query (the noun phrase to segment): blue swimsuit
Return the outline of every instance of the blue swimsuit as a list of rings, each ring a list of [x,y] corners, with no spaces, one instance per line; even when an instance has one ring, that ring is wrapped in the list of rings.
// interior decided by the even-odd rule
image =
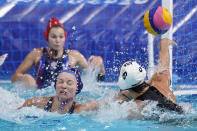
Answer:
[[[45,111],[50,112],[51,112],[52,105],[54,97],[50,97],[50,99],[47,103],[44,108]],[[69,114],[73,114],[74,112],[75,104],[77,103],[73,102],[72,107],[70,108],[68,112]]]
[[[43,54],[37,64],[35,68],[36,72],[36,78],[37,78],[36,82],[38,86],[39,89],[45,88],[52,85],[53,86],[56,79],[58,75],[63,69],[63,68],[68,66],[68,51],[66,50],[65,49],[61,58],[53,59],[55,58],[50,58],[47,52],[47,50],[45,47],[43,50]]]

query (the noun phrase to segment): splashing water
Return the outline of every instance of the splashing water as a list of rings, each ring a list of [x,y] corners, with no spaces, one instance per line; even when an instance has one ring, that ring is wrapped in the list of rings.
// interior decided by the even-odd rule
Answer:
[[[0,95],[1,93],[0,98],[0,104],[1,102],[0,106],[1,104],[0,108],[0,112],[1,114],[8,113],[15,110],[15,109],[21,105],[21,103],[25,102],[23,101],[25,100],[20,98],[16,95],[18,94],[14,94],[2,88],[0,88]]]
[[[36,120],[43,118],[46,116],[53,116],[52,113],[45,112],[44,110],[36,108],[37,107],[26,107],[19,110],[16,109],[21,106],[25,101],[25,99],[19,97],[19,90],[21,96],[21,90],[26,88],[23,87],[24,88],[18,88],[18,90],[14,90],[14,88],[10,91],[6,90],[1,87],[0,88],[0,108],[0,117],[1,119],[17,123],[21,123],[26,124],[31,123]],[[29,89],[28,88],[28,92],[27,89],[22,91],[24,92],[26,96],[27,94],[31,95],[27,97],[32,97],[33,93],[30,91],[34,91]],[[27,121],[28,118],[31,121]],[[41,94],[40,92],[36,94]],[[23,96],[24,98],[24,95]],[[38,119],[35,119],[36,118]]]
[[[13,88],[10,89],[10,93],[11,92],[18,95],[19,97],[26,98],[26,99],[32,97],[37,97],[50,96],[54,96],[55,94],[55,90],[54,86],[51,86],[53,85],[46,87],[48,88],[38,89],[34,88],[36,87],[27,87],[24,82],[16,82],[13,84]]]
[[[184,108],[185,114],[178,114],[174,112],[160,110],[156,105],[158,104],[155,102],[150,102],[145,106],[141,112],[139,112],[139,108],[134,101],[120,103],[120,101],[114,101],[114,97],[118,94],[119,88],[106,85],[101,85],[96,82],[95,72],[91,70],[89,74],[88,72],[88,76],[83,76],[82,79],[84,83],[84,87],[81,93],[76,96],[76,102],[84,102],[88,100],[99,100],[100,106],[96,111],[83,112],[79,114],[69,115],[61,115],[55,112],[55,113],[46,112],[33,106],[34,107],[26,107],[19,110],[15,110],[24,103],[25,99],[30,97],[49,96],[55,96],[55,91],[54,87],[50,87],[40,90],[36,90],[31,88],[27,88],[19,83],[12,88],[8,88],[0,87],[0,94],[2,94],[0,97],[0,116],[1,120],[5,120],[9,122],[12,122],[24,125],[33,125],[46,123],[50,125],[52,123],[58,123],[58,121],[62,121],[64,123],[71,123],[68,125],[54,124],[54,129],[63,129],[67,130],[74,125],[77,127],[81,127],[80,129],[85,130],[92,127],[86,122],[88,121],[96,127],[98,126],[104,129],[120,128],[118,123],[127,124],[123,127],[128,127],[129,130],[131,124],[134,124],[135,127],[144,121],[147,123],[149,122],[163,125],[181,127],[188,128],[197,126],[197,116],[195,111],[190,103],[185,103],[181,102],[180,105]],[[82,121],[78,123],[75,121]],[[75,129],[79,130],[79,128]]]
[[[94,114],[92,119],[93,119],[102,123],[105,122],[110,122],[123,119],[132,119],[149,120],[153,120],[158,122],[159,123],[169,123],[171,122],[175,124],[182,124],[185,119],[186,122],[189,118],[191,120],[196,118],[197,117],[191,103],[184,103],[182,102],[178,105],[182,106],[185,113],[183,114],[179,114],[175,112],[170,111],[161,109],[157,107],[157,102],[151,101],[148,102],[150,104],[145,104],[145,106],[141,112],[140,115],[139,113],[139,109],[138,104],[137,106],[135,102],[129,101],[131,102],[125,102],[121,104],[120,105],[118,101],[114,101],[114,97],[118,92],[113,88],[108,86],[100,87],[98,83],[96,81],[96,75],[98,72],[89,68],[88,71],[87,75],[82,79],[84,83],[84,87],[83,91],[88,92],[89,96],[98,96],[96,97],[92,97],[93,99],[98,98],[98,97],[102,99],[100,103],[100,105],[99,109],[95,112],[84,113],[83,115],[87,116],[91,116],[91,114]],[[138,118],[138,114],[139,115],[143,116]],[[189,117],[185,117],[186,114]]]

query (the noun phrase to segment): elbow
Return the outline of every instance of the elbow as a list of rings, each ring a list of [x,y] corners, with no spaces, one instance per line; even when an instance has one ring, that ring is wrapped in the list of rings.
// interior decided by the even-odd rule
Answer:
[[[19,81],[20,76],[24,75],[22,74],[20,74],[15,72],[11,77],[11,82],[13,83],[17,81],[18,79]]]
[[[16,80],[16,78],[15,74],[11,76],[11,81],[13,84]]]

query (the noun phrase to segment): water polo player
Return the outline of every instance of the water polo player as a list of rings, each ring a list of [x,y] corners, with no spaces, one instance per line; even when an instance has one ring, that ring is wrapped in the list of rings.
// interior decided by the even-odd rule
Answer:
[[[176,43],[166,38],[165,38],[160,41],[159,45],[160,49],[159,58],[159,64],[155,72],[150,80],[146,81],[144,80],[146,76],[146,72],[144,68],[134,61],[134,62],[129,61],[124,63],[121,68],[118,83],[121,89],[118,95],[118,98],[124,101],[128,101],[132,99],[134,99],[136,103],[141,103],[142,101],[149,100],[156,101],[158,102],[157,106],[181,113],[183,112],[182,108],[178,105],[176,103],[175,97],[173,93],[170,89],[171,81],[171,76],[169,70],[170,59],[169,54],[168,45],[171,44],[176,45]]]
[[[72,69],[68,69],[64,70],[58,75],[55,86],[56,88],[56,95],[51,97],[37,97],[31,98],[25,101],[25,102],[21,107],[17,108],[20,109],[24,107],[28,107],[35,106],[39,108],[43,109],[46,111],[53,112],[57,112],[61,114],[66,114],[79,113],[82,111],[86,111],[93,110],[97,109],[98,106],[97,101],[90,101],[82,103],[78,103],[74,101],[75,96],[80,93],[82,88],[83,88],[83,84],[81,80],[80,76],[77,69],[73,68]]]
[[[46,40],[48,43],[48,47],[34,49],[28,54],[23,62],[22,62],[13,75],[11,79],[12,82],[21,81],[25,82],[26,86],[37,87],[40,89],[53,85],[54,81],[56,78],[58,74],[63,68],[65,66],[73,67],[78,66],[80,70],[85,71],[83,70],[89,66],[89,65],[95,67],[99,68],[98,74],[98,78],[99,80],[103,80],[105,72],[103,61],[101,57],[99,56],[90,56],[90,63],[87,62],[87,61],[81,53],[75,50],[64,49],[64,47],[65,41],[67,37],[67,33],[63,26],[59,21],[57,18],[51,18],[48,22],[48,24],[45,33],[44,31],[44,36]],[[32,75],[25,73],[33,66],[35,66],[36,72],[36,81],[32,76]]]

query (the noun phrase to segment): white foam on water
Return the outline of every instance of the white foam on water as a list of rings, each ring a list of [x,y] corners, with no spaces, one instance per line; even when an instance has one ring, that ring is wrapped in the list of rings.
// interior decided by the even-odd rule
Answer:
[[[187,121],[191,122],[192,120],[197,118],[195,115],[195,111],[190,103],[181,103],[178,105],[182,106],[185,112],[184,114],[180,114],[173,112],[168,111],[162,112],[157,107],[157,102],[149,102],[140,113],[139,110],[139,106],[133,101],[121,103],[119,101],[115,101],[114,98],[117,94],[119,92],[107,86],[103,87],[99,87],[98,83],[96,82],[95,78],[91,77],[86,77],[91,79],[84,79],[84,92],[88,92],[88,94],[93,95],[99,95],[100,104],[99,108],[95,111],[86,112],[82,112],[81,114],[101,123],[110,122],[126,119],[155,120],[161,123],[165,123],[169,122],[179,124],[183,122]],[[23,104],[25,100],[19,96],[26,97],[44,96],[42,95],[55,96],[55,91],[54,87],[51,87],[40,90],[36,90],[31,88],[27,88],[20,84],[13,88],[9,91],[1,87],[0,88],[0,118],[4,120],[11,121],[16,123],[25,124],[31,124],[31,123],[41,119],[45,119],[53,117],[58,117],[60,114],[54,113],[46,112],[33,106],[34,107],[26,107],[16,111],[16,109]],[[99,98],[93,98],[93,101]],[[143,117],[138,117],[139,114]],[[92,73],[88,75],[93,75]]]
[[[55,91],[54,87],[49,87],[44,89],[38,90],[37,90],[34,88],[29,88],[25,87],[23,83],[15,83],[14,87],[9,91],[4,88],[6,87],[1,87],[0,85],[0,118],[4,120],[9,121],[16,123],[25,124],[29,124],[40,119],[50,117],[57,116],[60,114],[47,112],[42,109],[37,108],[33,106],[31,107],[25,107],[19,110],[17,108],[21,106],[22,106],[25,101],[25,99],[32,97],[47,96],[54,96],[55,92]]]
[[[27,98],[34,97],[50,96],[54,96],[55,94],[55,90],[54,86],[50,86],[46,88],[40,89],[38,89],[34,87],[28,87],[23,83],[25,82],[16,82],[13,84],[13,88],[10,91],[13,93],[17,94],[18,96]]]
[[[90,117],[94,120],[102,123],[106,122],[110,122],[118,120],[133,118],[136,118],[136,114],[137,116],[139,114],[138,109],[138,107],[135,102],[129,101],[131,102],[124,102],[120,104],[120,101],[115,100],[114,98],[117,94],[117,91],[114,90],[106,87],[107,88],[100,88],[100,91],[97,93],[100,95],[99,102],[99,107],[96,111],[84,112],[83,111],[82,115]]]
[[[87,91],[94,94],[94,93],[99,94],[101,94],[101,90],[98,86],[98,84],[96,80],[97,78],[98,70],[94,70],[94,69],[90,67],[88,68],[87,68],[85,72],[86,72],[81,78],[84,86],[83,87],[82,91]]]
[[[180,114],[174,111],[171,111],[157,107],[157,102],[151,101],[147,101],[148,103],[144,108],[141,113],[143,115],[142,120],[152,120],[157,122],[158,123],[173,125],[178,125],[186,127],[191,125],[187,123],[192,123],[195,118],[196,120],[197,116],[195,110],[193,108],[191,103],[179,103],[179,104],[183,109],[184,113]]]
[[[19,110],[17,108],[23,105],[25,99],[18,97],[16,93],[13,93],[4,89],[0,87],[0,119],[7,120],[5,121],[10,121],[15,123],[24,124],[30,124],[34,122],[44,118],[45,119],[49,118],[54,117],[60,116],[60,114],[56,113],[47,112],[42,109],[40,109],[34,106],[30,107],[25,107]]]
[[[0,98],[0,106],[1,104],[0,109],[0,113],[5,114],[3,113],[8,113],[14,110],[22,104],[20,103],[24,103],[25,100],[18,97],[17,95],[10,92],[0,87],[0,95],[1,93]]]
[[[114,101],[114,97],[118,92],[111,88],[110,85],[105,87],[106,88],[101,88],[99,84],[96,81],[96,76],[97,72],[89,68],[88,72],[85,77],[83,76],[84,87],[83,91],[89,92],[89,94],[96,95],[100,96],[100,105],[98,110],[97,111],[82,113],[83,115],[88,116],[95,120],[103,123],[104,122],[110,122],[123,119],[134,119],[155,120],[161,123],[170,122],[175,121],[176,123],[180,123],[183,118],[186,118],[186,120],[191,120],[189,116],[195,114],[195,111],[190,103],[179,103],[179,105],[183,107],[184,113],[185,114],[179,114],[175,112],[166,110],[164,108],[164,111],[157,107],[157,102],[152,101],[147,103],[146,105],[146,101],[144,102],[145,106],[141,112],[139,112],[139,107],[136,103],[132,101],[128,102],[125,102],[121,104],[120,105],[118,101]],[[189,118],[184,117],[186,114]]]

